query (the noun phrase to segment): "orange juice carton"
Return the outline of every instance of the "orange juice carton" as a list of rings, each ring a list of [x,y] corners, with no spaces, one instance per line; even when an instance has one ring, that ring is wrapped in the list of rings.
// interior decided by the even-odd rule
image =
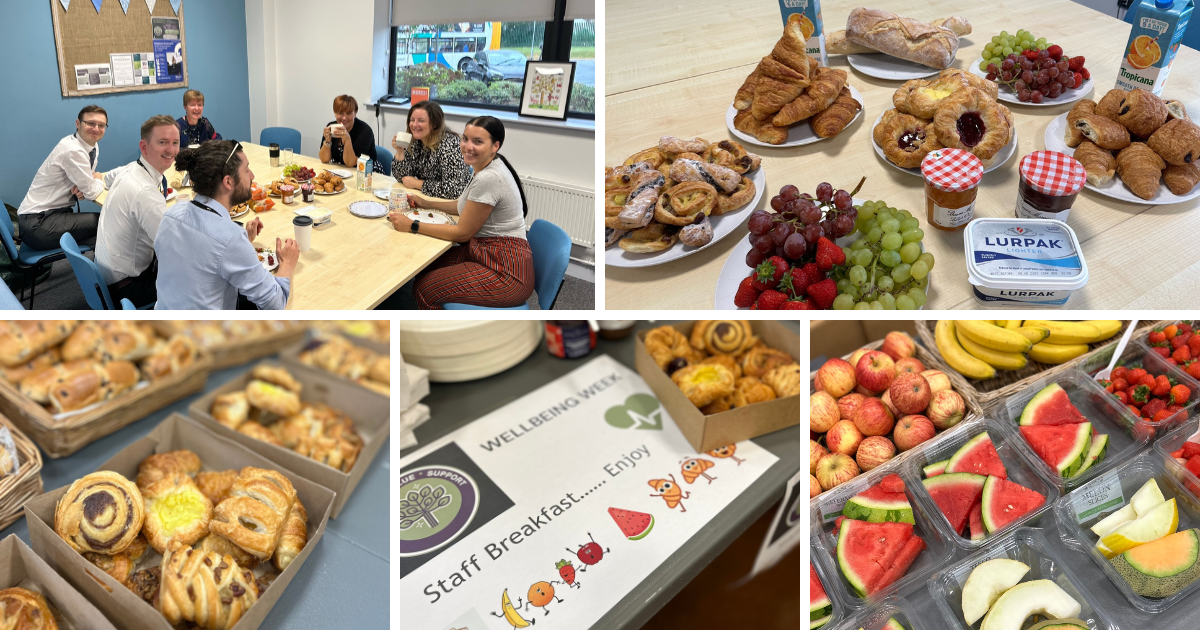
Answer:
[[[1194,7],[1194,0],[1142,0],[1136,9],[1135,17],[1116,83],[1116,88],[1127,90],[1138,88],[1150,91],[1157,95],[1161,94]]]
[[[821,11],[820,0],[779,0],[783,21],[786,26],[792,18],[799,22],[806,44],[806,53],[810,56],[818,58],[823,66],[827,66],[827,57]]]

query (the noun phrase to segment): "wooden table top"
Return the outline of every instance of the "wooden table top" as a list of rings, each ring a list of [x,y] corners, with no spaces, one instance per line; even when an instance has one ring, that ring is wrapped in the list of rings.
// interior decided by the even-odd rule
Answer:
[[[316,196],[313,204],[302,203],[297,190],[296,202],[289,206],[282,204],[277,197],[273,209],[240,217],[241,222],[259,217],[264,226],[256,242],[274,248],[275,238],[294,238],[293,209],[309,205],[330,209],[334,215],[328,223],[313,229],[310,251],[302,252],[292,279],[292,289],[287,308],[291,310],[332,310],[345,309],[364,310],[373,308],[407,282],[449,248],[452,243],[427,236],[397,232],[386,219],[363,219],[350,214],[349,206],[352,202],[363,200],[381,201],[372,193],[356,191],[352,177],[346,180],[348,191],[334,196]],[[256,182],[263,184],[282,177],[283,167],[271,167],[268,147],[242,142]],[[318,159],[296,154],[293,161],[318,173],[332,165],[322,164]],[[398,186],[392,178],[375,173],[372,187],[382,189]],[[172,167],[165,175],[169,181],[176,181],[179,177]],[[193,189],[185,188],[181,193],[194,195]],[[107,192],[95,201],[102,204]]]
[[[656,145],[660,136],[701,137],[711,141],[736,138],[725,127],[725,114],[740,84],[783,33],[779,5],[773,0],[734,3],[711,0],[672,0],[648,5],[627,0],[609,0],[607,33],[605,165],[618,165],[635,152]],[[1080,241],[1089,272],[1088,286],[1074,293],[1066,306],[1072,309],[1170,308],[1184,305],[1179,289],[1200,282],[1200,260],[1190,242],[1172,236],[1200,232],[1200,214],[1192,212],[1198,201],[1164,206],[1125,203],[1086,189],[1080,192],[1068,222]],[[925,246],[936,258],[928,309],[977,308],[967,278],[962,232],[942,232],[926,225],[923,179],[898,171],[874,153],[871,137],[874,121],[891,106],[892,94],[903,82],[874,79],[852,69],[843,55],[829,55],[829,65],[849,72],[849,82],[863,95],[864,114],[837,137],[807,146],[777,149],[746,145],[747,150],[760,154],[768,188],[759,205],[764,208],[783,185],[792,184],[811,194],[822,180],[849,191],[863,175],[868,178],[857,198],[884,200],[921,218]],[[954,0],[933,0],[923,3],[880,0],[870,6],[926,21],[955,15],[969,18],[974,32],[963,37],[953,67],[964,69],[977,62],[991,36],[1025,27],[1073,55],[1084,55],[1094,82],[1094,101],[1113,88],[1131,25],[1068,0],[1009,3],[966,3]],[[663,265],[638,269],[606,267],[606,309],[712,309],[717,278],[730,252],[749,233],[745,226],[702,252]],[[1018,132],[1018,150],[1008,162],[983,177],[974,216],[1012,218],[1018,193],[1020,157],[1045,148],[1044,133],[1049,123],[1072,106],[1035,107],[1011,104]],[[1180,46],[1163,97],[1182,100],[1195,115],[1200,114],[1200,52]],[[843,28],[847,14],[861,3],[844,0],[824,0],[821,6],[826,33]]]

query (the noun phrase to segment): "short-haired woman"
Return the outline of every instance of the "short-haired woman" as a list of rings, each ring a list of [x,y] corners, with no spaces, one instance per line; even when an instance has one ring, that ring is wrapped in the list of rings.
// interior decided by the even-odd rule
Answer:
[[[413,139],[407,150],[392,140],[392,145],[396,152],[396,157],[391,166],[393,177],[407,188],[417,190],[426,196],[445,199],[457,199],[471,180],[472,172],[463,160],[459,136],[445,127],[445,115],[441,107],[434,101],[424,101],[411,106],[407,119],[407,129]]]
[[[203,116],[205,101],[204,95],[199,90],[187,90],[183,96],[183,101],[186,115],[176,120],[180,133],[181,145],[185,147],[213,140],[222,140],[221,136],[215,129],[209,120]]]
[[[509,162],[498,152],[503,144],[505,133],[503,124],[495,117],[483,116],[467,121],[461,145],[463,160],[474,170],[474,176],[457,200],[437,201],[410,196],[410,203],[415,206],[435,209],[460,216],[457,224],[428,224],[408,219],[402,212],[389,215],[389,219],[397,231],[421,234],[462,244],[444,253],[415,279],[414,295],[420,309],[440,309],[444,303],[461,303],[493,307],[512,307],[525,303],[533,292],[534,269],[524,221],[528,208],[519,177]]]
[[[333,109],[336,119],[326,125],[323,131],[323,138],[318,157],[322,163],[334,163],[353,167],[361,155],[368,155],[373,161],[377,161],[374,136],[370,126],[357,119],[358,103],[354,97],[347,95],[340,95],[333,100]]]

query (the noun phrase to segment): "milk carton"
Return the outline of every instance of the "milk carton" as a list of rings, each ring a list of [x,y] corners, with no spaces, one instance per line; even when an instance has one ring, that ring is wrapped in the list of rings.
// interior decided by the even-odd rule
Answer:
[[[364,154],[359,156],[356,166],[356,189],[360,191],[370,192],[372,189],[372,184],[373,162],[370,157]]]
[[[1194,0],[1142,0],[1137,9],[1130,36],[1125,49],[1116,84],[1117,88],[1127,90],[1138,88],[1150,91],[1156,95],[1161,94],[1194,7]]]
[[[806,39],[806,51],[808,55],[818,58],[823,66],[828,66],[820,4],[820,0],[779,0],[783,22],[786,26],[791,15],[800,14],[801,27]]]

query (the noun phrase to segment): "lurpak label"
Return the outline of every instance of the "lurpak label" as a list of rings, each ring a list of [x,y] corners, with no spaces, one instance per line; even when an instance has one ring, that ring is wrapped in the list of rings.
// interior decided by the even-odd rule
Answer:
[[[1082,261],[1068,233],[1057,225],[1041,225],[1034,227],[1001,223],[982,225],[973,232],[974,261],[980,273],[993,278],[1074,278],[1082,273]]]

